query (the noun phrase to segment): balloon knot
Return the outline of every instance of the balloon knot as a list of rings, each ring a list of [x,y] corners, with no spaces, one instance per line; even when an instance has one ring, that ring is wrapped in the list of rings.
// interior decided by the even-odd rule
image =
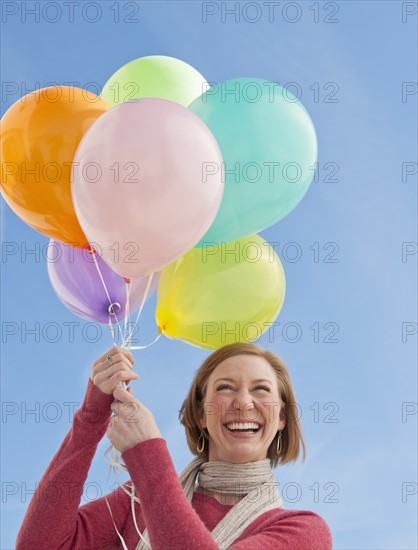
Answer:
[[[129,278],[123,277],[124,280],[126,284],[130,284],[131,283],[131,279]]]
[[[113,303],[108,306],[108,310],[109,314],[114,315],[121,309],[121,307],[120,303],[116,302]]]

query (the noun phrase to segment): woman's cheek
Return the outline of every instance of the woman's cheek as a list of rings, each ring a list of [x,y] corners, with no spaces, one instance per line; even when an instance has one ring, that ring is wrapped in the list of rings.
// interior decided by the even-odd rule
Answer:
[[[224,414],[228,409],[227,399],[225,397],[217,395],[208,397],[204,404],[204,410],[207,417],[214,418],[218,417],[223,418]]]
[[[225,395],[216,395],[213,402],[214,406],[214,410],[217,417],[221,420],[223,420],[227,414],[229,418],[231,411],[233,411],[233,402],[231,398]]]
[[[280,402],[273,402],[268,400],[264,400],[260,405],[261,410],[263,415],[267,422],[271,422],[274,423],[278,422],[280,418],[280,414],[281,406]]]

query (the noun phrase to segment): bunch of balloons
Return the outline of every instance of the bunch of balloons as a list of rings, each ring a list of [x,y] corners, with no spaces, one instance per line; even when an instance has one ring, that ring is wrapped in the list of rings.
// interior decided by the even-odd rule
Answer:
[[[3,116],[1,134],[2,169],[1,188],[5,201],[24,222],[51,239],[48,248],[48,271],[53,288],[63,303],[75,314],[103,323],[125,319],[158,284],[156,320],[160,333],[210,350],[235,341],[250,341],[260,336],[276,318],[285,298],[285,273],[276,252],[256,233],[281,220],[297,205],[309,188],[317,155],[317,143],[314,125],[300,101],[276,83],[256,78],[240,78],[209,85],[202,75],[184,61],[164,56],[147,56],[124,65],[105,84],[100,97],[85,89],[63,86],[44,88],[22,97]]]

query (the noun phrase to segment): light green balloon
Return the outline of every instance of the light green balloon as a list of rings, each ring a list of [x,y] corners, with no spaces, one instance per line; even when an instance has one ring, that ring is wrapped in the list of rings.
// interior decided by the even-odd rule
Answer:
[[[288,214],[300,201],[306,193],[313,178],[317,156],[317,138],[312,120],[300,101],[291,92],[272,82],[253,78],[241,78],[226,81],[214,86],[194,101],[189,108],[203,120],[212,132],[219,145],[224,163],[219,167],[208,164],[202,168],[203,183],[210,184],[211,174],[219,170],[223,170],[225,186],[222,203],[214,221],[205,235],[195,246],[200,248],[215,243],[230,242],[260,231],[274,224]]]
[[[209,87],[205,79],[198,71],[188,64],[176,58],[164,56],[147,56],[129,62],[113,74],[103,87],[101,97],[113,106],[132,100],[148,97],[167,99],[187,107],[192,101],[206,91]]]

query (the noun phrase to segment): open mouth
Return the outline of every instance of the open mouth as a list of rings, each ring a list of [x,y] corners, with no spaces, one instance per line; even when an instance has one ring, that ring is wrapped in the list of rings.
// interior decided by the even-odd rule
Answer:
[[[260,430],[261,426],[260,424],[252,422],[230,422],[223,425],[229,430],[229,431],[236,434],[243,433],[248,433],[252,434],[256,433]]]

